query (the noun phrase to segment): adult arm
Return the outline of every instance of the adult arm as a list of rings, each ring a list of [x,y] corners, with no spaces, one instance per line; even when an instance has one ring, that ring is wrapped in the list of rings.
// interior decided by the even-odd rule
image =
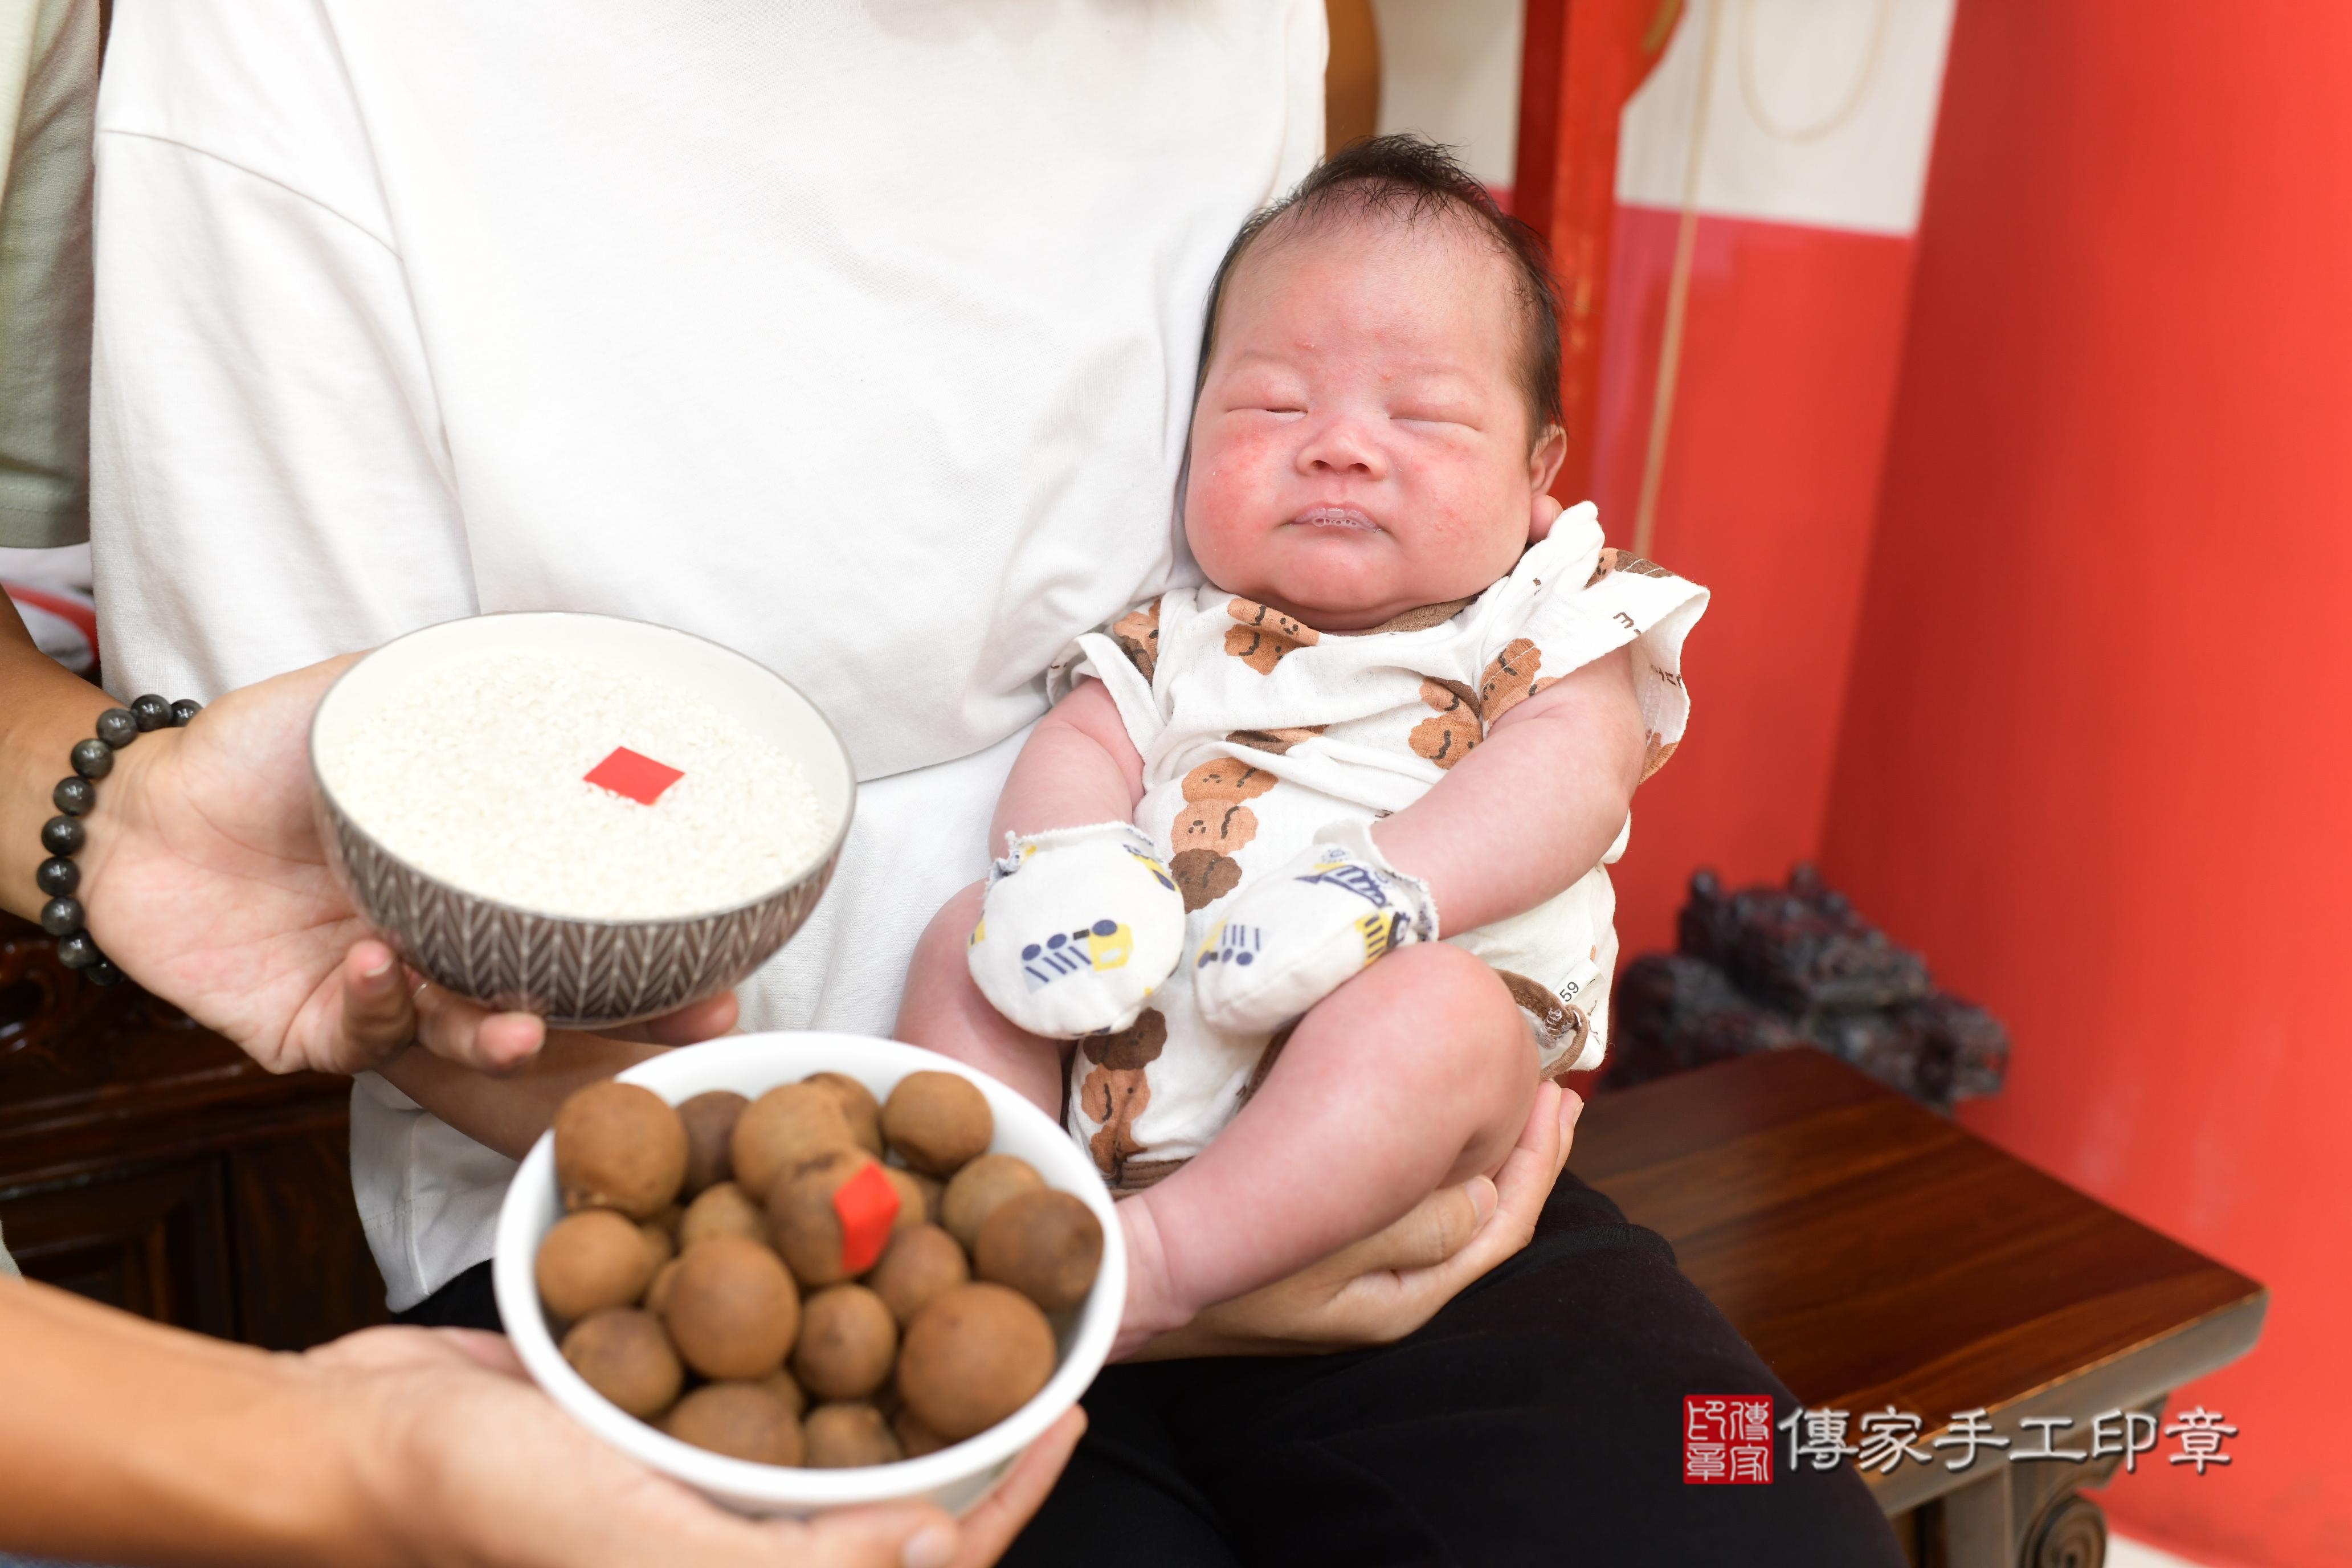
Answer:
[[[162,1327],[33,1283],[0,1280],[0,1550],[92,1561],[391,1565],[423,1562],[578,1568],[666,1562],[797,1568],[856,1564],[885,1568],[976,1568],[995,1559],[1046,1493],[1083,1425],[1077,1413],[1042,1437],[994,1497],[959,1524],[933,1508],[850,1510],[806,1521],[743,1520],[640,1468],[578,1426],[527,1382],[501,1337],[455,1331],[371,1330],[300,1356],[276,1355]]]
[[[1525,1247],[1568,1156],[1582,1102],[1575,1093],[1549,1083],[1539,1087],[1519,1141],[1493,1181],[1482,1175],[1455,1188],[1441,1189],[1387,1228],[1286,1279],[1202,1311],[1182,1328],[1150,1341],[1126,1359],[1139,1361],[1208,1356],[1319,1353],[1393,1342],[1414,1331],[1475,1279]]]
[[[70,673],[38,650],[13,604],[0,596],[0,690],[9,694],[0,708],[0,908],[31,920],[46,899],[35,883],[35,870],[45,855],[37,841],[40,825],[56,812],[49,796],[56,783],[70,772],[67,755],[74,743],[93,734],[96,715],[115,704],[104,692]]]

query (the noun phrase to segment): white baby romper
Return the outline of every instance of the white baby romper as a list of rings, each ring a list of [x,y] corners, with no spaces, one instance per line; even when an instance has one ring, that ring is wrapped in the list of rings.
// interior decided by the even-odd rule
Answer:
[[[1115,1190],[1148,1187],[1202,1149],[1262,1081],[1287,1034],[1235,1036],[1210,1026],[1192,1002],[1193,955],[1213,939],[1234,890],[1286,864],[1337,821],[1366,822],[1402,810],[1434,784],[1516,704],[1566,674],[1631,642],[1648,745],[1643,776],[1664,763],[1684,732],[1688,706],[1680,672],[1680,647],[1706,605],[1706,591],[1645,561],[1604,547],[1593,506],[1570,508],[1507,575],[1472,600],[1411,612],[1371,632],[1325,635],[1257,604],[1207,587],[1176,590],[1076,640],[1051,668],[1048,694],[1057,699],[1084,675],[1104,681],[1143,761],[1144,791],[1134,821],[1160,849],[1185,900],[1185,957],[1128,1029],[1078,1039],[1066,1119]],[[1616,952],[1613,890],[1601,866],[1536,910],[1444,938],[1496,967],[1534,1026],[1546,1074],[1595,1068],[1603,1058],[1607,992]],[[1627,842],[1622,831],[1605,859],[1613,862]]]

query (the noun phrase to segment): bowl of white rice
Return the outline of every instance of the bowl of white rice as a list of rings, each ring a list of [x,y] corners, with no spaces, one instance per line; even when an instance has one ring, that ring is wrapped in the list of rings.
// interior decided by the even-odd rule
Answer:
[[[602,615],[540,612],[488,615],[431,626],[385,644],[348,668],[320,703],[310,733],[316,796],[331,862],[356,908],[411,966],[449,990],[496,1009],[534,1011],[562,1026],[606,1026],[659,1016],[730,989],[772,955],[805,920],[825,888],[852,820],[856,775],[845,749],[822,712],[791,684],[747,657],[686,632]]]

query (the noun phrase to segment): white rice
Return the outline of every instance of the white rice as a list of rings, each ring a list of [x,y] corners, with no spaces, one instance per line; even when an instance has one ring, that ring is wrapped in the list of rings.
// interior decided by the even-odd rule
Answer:
[[[825,849],[837,825],[794,760],[709,703],[660,681],[530,654],[506,654],[474,667],[440,672],[363,717],[320,767],[336,800],[358,825],[394,855],[457,889],[541,913],[588,919],[649,920],[717,911],[776,889],[809,868]],[[587,783],[583,775],[620,746],[684,772],[650,806]]]

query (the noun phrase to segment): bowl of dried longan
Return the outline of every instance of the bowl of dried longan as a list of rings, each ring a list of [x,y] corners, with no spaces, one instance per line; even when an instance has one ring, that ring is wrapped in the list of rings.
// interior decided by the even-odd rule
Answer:
[[[730,1037],[673,1051],[573,1093],[517,1171],[499,1217],[493,1277],[499,1310],[525,1369],[568,1414],[633,1458],[746,1514],[800,1514],[852,1504],[925,1499],[959,1512],[983,1498],[1030,1444],[1078,1399],[1108,1355],[1125,1301],[1126,1260],[1110,1199],[1090,1163],[1062,1129],[1008,1086],[948,1058],[900,1043],[839,1033],[779,1033]]]

